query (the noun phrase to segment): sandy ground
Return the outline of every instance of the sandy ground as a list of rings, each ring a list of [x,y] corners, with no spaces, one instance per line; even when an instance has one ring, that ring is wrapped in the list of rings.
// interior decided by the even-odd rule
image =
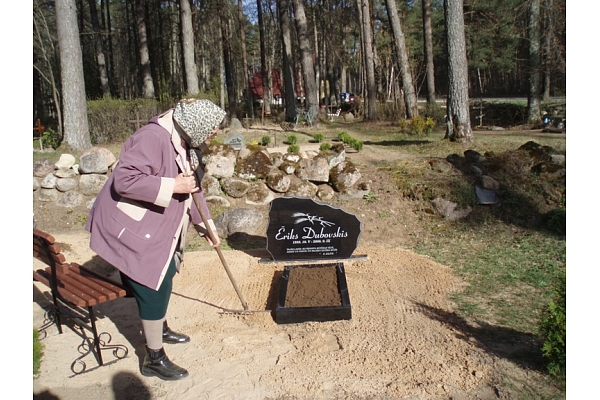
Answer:
[[[363,399],[499,398],[489,386],[490,367],[495,362],[478,345],[443,320],[450,314],[449,293],[462,285],[448,268],[410,251],[359,246],[354,255],[367,255],[366,259],[344,262],[352,311],[352,320],[277,324],[271,312],[259,312],[244,316],[222,314],[222,308],[242,309],[241,303],[215,251],[188,253],[181,274],[175,277],[173,297],[167,314],[171,327],[191,336],[192,341],[184,345],[165,345],[167,353],[174,362],[190,371],[190,377],[179,381],[169,382],[142,376],[139,371],[143,355],[143,339],[134,299],[124,298],[98,307],[100,329],[111,334],[112,342],[126,345],[129,349],[128,357],[98,369],[92,355],[85,359],[89,372],[74,376],[69,366],[79,355],[77,348],[81,340],[71,329],[59,336],[55,327],[49,327],[39,378],[34,379],[34,398],[45,399],[312,399]],[[251,310],[273,310],[276,306],[273,302],[285,264],[265,262],[265,254],[253,254],[232,250],[223,254]],[[54,235],[58,242],[66,244],[64,252],[68,259],[83,264],[96,262],[84,233]],[[47,288],[37,285],[33,306],[34,327],[43,322],[43,306],[47,304]],[[104,352],[105,361],[113,361],[112,352]]]

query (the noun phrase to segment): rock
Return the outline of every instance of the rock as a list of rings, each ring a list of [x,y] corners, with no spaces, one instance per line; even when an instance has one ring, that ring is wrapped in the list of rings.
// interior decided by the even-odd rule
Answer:
[[[61,192],[67,192],[72,190],[76,188],[78,184],[78,183],[77,179],[71,178],[60,178],[56,180],[56,189]]]
[[[318,190],[317,186],[313,182],[305,181],[294,175],[290,175],[290,187],[286,193],[286,195],[290,196],[307,197],[313,198],[316,194]]]
[[[41,187],[45,189],[54,189],[56,186],[56,182],[58,178],[52,173],[46,175],[41,182]]]
[[[341,192],[346,191],[352,187],[361,177],[360,173],[353,163],[348,160],[339,164],[335,167],[330,170],[330,181],[336,191]]]
[[[482,182],[482,186],[486,189],[493,190],[498,190],[499,188],[499,184],[496,180],[489,176],[485,175],[484,174],[481,178]]]
[[[279,169],[274,168],[268,174],[265,181],[268,187],[272,190],[279,193],[286,193],[289,189],[291,184],[291,180],[290,176],[283,171]]]
[[[97,153],[92,153],[81,157],[79,168],[79,172],[82,174],[103,174],[108,172],[108,167],[109,165],[105,154],[99,152]]]
[[[233,177],[235,168],[234,162],[230,158],[220,155],[211,155],[202,158],[205,162],[205,171],[206,175],[210,175],[219,178],[224,178]]]
[[[107,175],[93,174],[85,174],[81,176],[79,182],[79,188],[81,193],[85,195],[97,195],[104,185],[108,179]]]
[[[210,204],[217,205],[215,206],[229,207],[231,206],[230,202],[225,198],[221,196],[205,196],[205,201]]]
[[[87,150],[82,153],[81,158],[82,158],[89,155],[96,154],[102,154],[105,156],[106,160],[107,168],[109,168],[113,167],[117,160],[116,159],[115,155],[109,150],[105,148],[95,146]]]
[[[346,153],[344,149],[342,148],[340,152],[334,151],[321,152],[315,157],[324,157],[328,160],[329,168],[333,168],[338,165],[345,160]]]
[[[54,172],[54,175],[59,178],[74,178],[78,176],[78,175],[74,169],[70,168],[68,169],[59,169]]]
[[[204,174],[204,175],[201,181],[201,186],[205,196],[217,196],[221,194],[221,189],[220,184],[218,179],[210,175]]]
[[[329,182],[329,170],[330,172],[329,164],[327,159],[323,157],[318,157],[313,159],[303,159],[298,162],[296,166],[296,174],[299,178],[313,182],[320,183],[325,183]]]
[[[495,194],[495,193],[490,190],[482,188],[478,187],[480,186],[475,186],[476,195],[478,200],[478,204],[493,204],[497,203],[497,198]]]
[[[428,162],[431,167],[434,171],[441,172],[447,172],[453,169],[453,165],[449,162],[447,160],[435,158],[436,159],[430,159]]]
[[[230,145],[224,144],[215,144],[211,145],[203,152],[202,161],[203,164],[207,164],[207,158],[211,156],[220,155],[218,156],[224,157],[228,159],[233,163],[235,163],[238,156],[238,152],[233,149]],[[240,150],[243,151],[244,149]]]
[[[482,162],[484,158],[481,154],[476,151],[472,150],[466,150],[464,153],[465,158],[470,162],[473,163],[477,163]]]
[[[437,198],[432,201],[436,209],[437,213],[441,216],[450,220],[456,220],[467,217],[472,211],[471,207],[464,208],[466,209],[457,210],[457,204],[453,202],[441,198]]]
[[[321,184],[323,185],[318,185],[317,190],[317,197],[323,201],[328,201],[334,198],[335,196],[335,192],[333,188],[330,185],[326,184]]]
[[[55,166],[51,161],[51,160],[47,158],[43,158],[34,164],[33,173],[34,176],[42,178],[46,176],[55,170]]]
[[[57,200],[59,192],[57,190],[53,189],[49,189],[41,188],[41,189],[35,192],[37,200],[41,202],[53,202]]]
[[[230,122],[230,124],[228,128],[231,131],[238,131],[243,129],[243,127],[239,119],[237,118],[232,118]]]
[[[75,164],[76,160],[74,156],[69,154],[62,154],[60,157],[59,161],[55,164],[55,168],[59,170],[63,169],[65,170],[69,169]]]
[[[247,191],[245,203],[253,205],[266,205],[270,203],[274,197],[273,193],[269,189],[264,183],[260,182],[254,182],[250,184],[248,192]]]
[[[231,177],[227,178],[222,178],[220,182],[222,191],[229,196],[235,198],[241,198],[246,195],[250,187],[250,183],[244,180],[238,178]]]
[[[296,163],[294,162],[287,161],[283,161],[278,168],[287,174],[290,175],[295,173],[296,169]]]
[[[260,151],[255,151],[243,159],[239,160],[235,168],[235,172],[240,178],[248,180],[261,179],[265,179],[273,165],[268,152]]]
[[[259,234],[258,230],[264,218],[261,212],[257,210],[244,208],[235,208],[224,211],[214,222],[220,237],[226,238],[237,233],[244,233],[250,235]]]
[[[67,208],[73,208],[78,206],[83,203],[84,197],[81,193],[73,191],[68,191],[70,192],[61,193],[57,199],[55,203],[59,206]]]
[[[481,177],[483,174],[482,170],[478,167],[474,165],[471,165],[471,171],[477,176]]]
[[[34,176],[33,179],[33,191],[35,191],[41,188],[41,180],[37,177]]]

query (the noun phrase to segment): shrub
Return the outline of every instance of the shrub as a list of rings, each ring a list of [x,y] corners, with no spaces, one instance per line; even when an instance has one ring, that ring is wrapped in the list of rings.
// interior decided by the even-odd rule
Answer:
[[[324,151],[332,149],[331,148],[331,144],[327,143],[321,143],[320,147],[319,148],[320,151]]]
[[[316,142],[321,143],[324,139],[324,135],[320,133],[316,133],[318,134],[315,134],[313,138]]]
[[[290,145],[294,145],[296,144],[298,139],[297,138],[295,135],[290,135],[287,137],[287,141]]]
[[[299,153],[300,149],[299,145],[295,144],[291,144],[287,149],[288,153]]]
[[[350,135],[346,132],[345,131],[339,133],[337,138],[341,141],[346,144],[348,144],[351,139],[352,139]]]
[[[411,133],[413,134],[420,135],[424,132],[425,128],[425,121],[423,117],[419,115],[419,116],[412,117],[410,121]]]
[[[431,117],[427,117],[425,121],[425,125],[424,130],[425,134],[428,135],[433,131],[433,129],[436,125],[436,124],[435,120]]]
[[[271,137],[267,135],[266,135],[261,138],[261,143],[263,146],[267,146],[269,145],[271,141]]]
[[[136,129],[136,122],[130,122],[138,119],[137,126],[143,126],[154,116],[165,109],[174,106],[173,104],[163,106],[162,103],[149,99],[138,99],[131,101],[112,99],[102,99],[87,102],[88,117],[90,132],[90,137],[92,144],[98,144],[113,143],[122,141],[131,135]]]
[[[349,146],[357,151],[361,151],[363,148],[363,142],[358,140],[354,138],[352,138],[348,144]]]
[[[540,332],[544,340],[542,348],[542,352],[547,362],[546,366],[549,372],[554,375],[565,372],[566,364],[566,269],[559,277],[558,281],[553,288],[554,293],[554,297],[549,303],[541,318],[540,325]]]
[[[48,129],[48,130],[44,132],[41,139],[42,141],[43,147],[47,148],[49,147],[53,147],[51,148],[56,149],[60,146],[61,140],[58,133],[52,129]]]

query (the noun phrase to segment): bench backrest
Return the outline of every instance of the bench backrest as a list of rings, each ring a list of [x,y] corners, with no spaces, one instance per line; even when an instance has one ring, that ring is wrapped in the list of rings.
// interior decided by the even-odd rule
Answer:
[[[56,242],[53,236],[37,229],[33,229],[33,257],[51,267],[62,268],[68,268],[69,266],[64,255],[61,252],[61,248]]]

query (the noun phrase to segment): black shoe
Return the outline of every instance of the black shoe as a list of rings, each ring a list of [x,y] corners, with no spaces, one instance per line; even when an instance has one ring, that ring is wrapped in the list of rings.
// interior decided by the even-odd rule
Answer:
[[[163,324],[163,330],[162,339],[163,343],[177,344],[178,343],[186,343],[190,341],[190,337],[184,334],[175,332],[171,330],[168,326],[166,319]]]
[[[146,345],[146,354],[141,371],[142,375],[147,376],[156,376],[165,380],[178,380],[187,377],[189,374],[187,370],[178,366],[171,361],[170,360],[165,353],[164,349],[157,350],[149,349]]]

